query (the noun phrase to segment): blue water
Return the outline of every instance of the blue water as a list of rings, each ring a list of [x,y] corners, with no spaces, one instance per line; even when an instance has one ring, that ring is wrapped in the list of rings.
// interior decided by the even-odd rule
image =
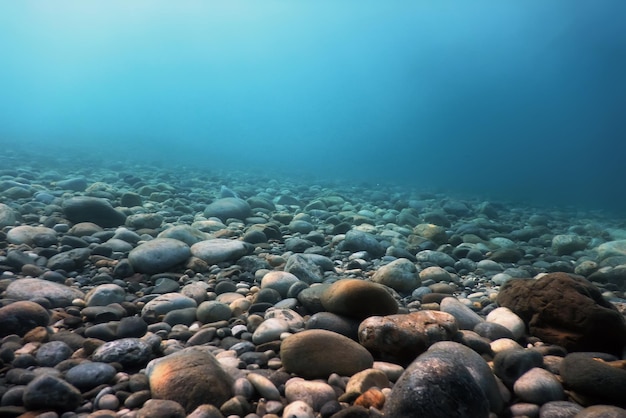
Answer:
[[[4,1],[0,3],[0,145],[10,149],[38,149],[171,164],[195,164],[205,167],[255,169],[379,184],[394,183],[420,188],[621,211],[625,209],[626,103],[626,1],[593,1],[248,1]]]

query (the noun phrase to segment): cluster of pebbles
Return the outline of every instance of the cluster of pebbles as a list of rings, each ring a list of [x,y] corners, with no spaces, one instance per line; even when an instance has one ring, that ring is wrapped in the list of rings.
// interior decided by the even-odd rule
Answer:
[[[626,227],[595,212],[525,207],[368,185],[312,184],[243,173],[216,173],[178,167],[174,170],[110,165],[86,170],[20,166],[0,172],[0,417],[191,417],[302,418],[325,417],[626,417],[626,299]]]

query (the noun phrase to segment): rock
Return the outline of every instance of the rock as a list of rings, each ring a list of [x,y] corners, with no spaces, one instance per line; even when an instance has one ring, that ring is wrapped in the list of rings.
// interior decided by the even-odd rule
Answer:
[[[507,339],[514,340],[514,337],[511,331],[507,328],[499,324],[490,322],[481,322],[476,325],[473,330],[479,335],[492,341],[505,338]]]
[[[152,349],[150,345],[141,339],[135,338],[123,338],[108,342],[98,347],[93,353],[91,357],[92,361],[108,363],[119,363],[126,367],[133,368],[144,367],[152,357]]]
[[[183,407],[177,402],[169,400],[153,399],[148,399],[137,412],[137,418],[151,418],[156,417],[179,418],[184,418],[187,416]]]
[[[445,282],[448,282],[452,280],[450,273],[444,269],[438,266],[430,266],[420,271],[419,274],[421,281]]]
[[[340,244],[339,250],[344,251],[351,251],[349,252],[365,251],[373,257],[377,258],[384,255],[386,248],[380,243],[378,241],[374,235],[358,230],[350,230],[345,235],[345,239]]]
[[[561,363],[560,368],[560,375],[566,388],[586,397],[594,401],[594,403],[605,403],[625,407],[624,390],[622,389],[626,387],[626,370],[612,366],[610,364],[600,360],[594,359],[592,353],[571,353],[566,356]]]
[[[281,334],[289,331],[289,324],[285,320],[278,318],[269,318],[262,322],[254,332],[252,336],[252,341],[257,345],[276,340],[278,340]]]
[[[447,235],[446,230],[444,227],[432,224],[417,224],[413,229],[414,234],[427,239],[437,244],[441,244],[445,243],[447,239]]]
[[[157,297],[145,304],[141,313],[142,317],[154,316],[156,317],[167,314],[169,312],[175,310],[187,308],[194,308],[198,305],[195,300],[178,293],[167,293]]]
[[[294,418],[315,418],[315,414],[313,408],[303,401],[298,400],[288,404],[285,408],[282,415],[283,417]]]
[[[36,360],[41,367],[55,367],[61,362],[70,358],[74,351],[69,345],[62,341],[51,341],[41,345],[37,351],[36,356]]]
[[[46,266],[51,270],[60,270],[71,271],[81,269],[91,254],[91,250],[88,248],[76,248],[62,252],[51,257],[48,261]]]
[[[389,417],[470,418],[489,418],[489,402],[480,386],[459,360],[455,362],[445,357],[440,358],[428,356],[422,359],[418,357],[406,370],[402,375],[387,398],[383,410],[384,415]]]
[[[302,281],[308,284],[317,283],[321,283],[324,277],[322,268],[303,254],[294,254],[289,257],[285,266],[285,272],[292,274]]]
[[[288,402],[302,401],[311,406],[314,411],[319,411],[325,403],[336,399],[336,395],[334,389],[329,384],[319,381],[309,381],[299,378],[292,378],[287,381],[285,385],[285,396]]]
[[[219,218],[222,222],[226,222],[229,218],[233,218],[243,220],[251,215],[252,212],[249,204],[244,200],[234,197],[226,197],[216,200],[207,206],[204,211],[204,216],[207,218],[214,217]]]
[[[578,235],[572,234],[561,234],[559,235],[555,235],[552,240],[552,251],[554,254],[559,256],[564,255],[569,255],[577,251],[583,250],[586,248],[587,244],[586,240]]]
[[[507,386],[512,387],[519,377],[531,369],[543,366],[543,357],[539,352],[529,349],[519,349],[513,348],[501,351],[496,354],[493,360],[493,366],[494,374],[500,378]]]
[[[398,310],[398,305],[394,298],[382,285],[359,279],[341,279],[331,284],[320,296],[320,301],[325,310],[337,314],[359,319],[363,319],[375,315],[387,315],[396,313]]]
[[[69,383],[58,377],[48,374],[44,374],[36,377],[30,381],[24,390],[23,397],[23,402],[25,407],[30,410],[44,410],[49,409],[61,411],[72,411],[78,407],[82,401],[82,397],[80,391]]]
[[[84,299],[84,294],[80,290],[66,286],[62,284],[40,279],[28,278],[21,278],[10,283],[6,290],[6,298],[20,300],[47,299],[50,303],[52,308],[65,307],[71,304],[71,301],[75,299]]]
[[[298,277],[288,272],[282,271],[271,271],[264,275],[261,281],[261,289],[270,288],[276,290],[281,296],[281,297],[285,298],[290,287],[295,283],[299,281]]]
[[[15,224],[17,220],[16,212],[9,206],[3,203],[0,203],[0,229],[3,229],[4,227],[16,225]]]
[[[465,367],[476,382],[482,389],[489,403],[490,409],[493,413],[500,413],[504,406],[504,401],[498,384],[488,363],[476,352],[470,348],[458,343],[450,341],[442,341],[434,344],[423,354],[418,358],[425,359],[430,357],[437,358],[444,358]]]
[[[626,345],[626,322],[623,317],[612,304],[603,298],[599,289],[583,278],[572,276],[565,273],[550,273],[537,280],[514,279],[503,286],[497,298],[499,304],[510,309],[522,318],[527,325],[530,334],[546,342],[562,346],[569,351],[600,351],[620,355]]]
[[[289,372],[307,379],[326,378],[333,372],[343,376],[350,376],[362,370],[373,367],[373,359],[371,355],[365,348],[354,341],[342,335],[327,330],[306,330],[287,337],[282,343],[280,353],[284,368]]]
[[[605,405],[594,405],[584,409],[576,414],[575,418],[626,418],[626,410],[615,406]]]
[[[169,238],[184,242],[186,244],[191,247],[195,243],[206,240],[210,238],[209,234],[201,231],[188,225],[176,225],[165,230],[158,234],[157,238]]]
[[[427,310],[414,312],[409,314],[401,314],[385,316],[373,316],[364,320],[359,327],[359,342],[379,359],[404,365],[408,365],[418,355],[423,352],[431,345],[439,341],[451,340],[458,330],[454,316],[443,312]]]
[[[126,292],[119,285],[111,283],[106,283],[98,286],[90,290],[85,297],[88,306],[106,306],[113,303],[120,303],[125,300]]]
[[[583,410],[583,407],[572,402],[564,401],[553,401],[542,405],[539,411],[539,418],[574,418],[579,412]]]
[[[459,329],[464,330],[472,330],[480,323],[484,322],[483,318],[473,311],[467,306],[454,297],[446,297],[441,300],[440,306],[440,310],[449,314],[455,318]]]
[[[409,260],[402,257],[383,266],[376,271],[372,278],[373,282],[382,284],[394,289],[399,292],[404,293],[409,293],[421,285],[420,277],[414,264]]]
[[[206,324],[230,319],[232,315],[231,308],[227,304],[216,301],[206,301],[201,303],[198,307],[196,311],[196,316],[199,321]]]
[[[514,393],[523,401],[540,405],[552,401],[558,401],[563,400],[565,396],[563,388],[558,379],[550,372],[542,368],[535,367],[529,370],[516,380],[513,387]]]
[[[386,374],[382,371],[374,368],[370,368],[354,374],[349,380],[346,386],[345,393],[350,395],[357,394],[361,394],[373,387],[381,388],[379,389],[390,387],[390,382]]]
[[[196,257],[204,261],[210,265],[226,261],[234,261],[248,254],[253,248],[249,244],[242,241],[218,238],[198,242],[191,246],[191,254]]]
[[[12,244],[21,245],[19,244],[33,245],[35,242],[44,240],[56,243],[57,241],[57,233],[53,229],[42,226],[19,225],[10,229],[7,234],[7,241]]]
[[[598,255],[598,260],[600,261],[613,256],[626,256],[626,239],[621,239],[623,240],[618,240],[606,242],[600,245],[595,249]]]
[[[49,324],[50,317],[47,310],[37,303],[29,301],[17,301],[0,308],[0,324],[3,324],[0,328],[0,338],[13,334],[23,336],[29,331],[37,327],[45,327]]]
[[[328,312],[319,312],[310,316],[306,323],[306,329],[322,329],[335,332],[345,336],[358,342],[358,328],[360,324],[360,320]]]
[[[125,225],[131,228],[136,230],[145,229],[156,229],[160,227],[164,219],[162,215],[157,213],[140,213],[136,214],[130,215],[126,218]]]
[[[117,371],[114,367],[106,363],[86,361],[71,368],[65,373],[65,379],[72,385],[81,390],[86,391],[101,385],[111,383],[117,372]]]
[[[453,267],[456,262],[454,258],[447,254],[439,251],[427,250],[423,250],[416,254],[417,262],[422,263],[430,263],[442,267]]]
[[[82,222],[92,222],[104,228],[115,227],[124,225],[126,220],[126,215],[112,207],[110,203],[105,199],[85,196],[79,196],[64,200],[62,208],[65,216],[71,221],[75,223]]]
[[[252,372],[246,376],[249,382],[253,385],[255,390],[264,398],[268,400],[273,400],[280,401],[281,397],[279,391],[271,380],[265,377],[260,374]]]
[[[74,177],[69,179],[61,180],[54,183],[59,188],[67,190],[77,191],[80,192],[85,191],[88,185],[87,180],[83,177]]]
[[[525,334],[526,328],[524,321],[509,309],[505,307],[499,307],[489,313],[486,318],[487,322],[495,323],[503,326],[509,330],[513,336],[513,339],[518,340],[522,338]]]
[[[164,272],[173,267],[184,262],[190,257],[191,253],[190,248],[184,242],[169,238],[157,238],[139,245],[131,251],[128,256],[129,261],[136,272],[149,273],[153,273]]]
[[[207,350],[200,347],[190,347],[150,362],[146,368],[146,374],[149,378],[150,388],[153,398],[172,400],[178,402],[189,413],[204,403],[216,406],[220,406],[233,396],[232,390],[233,378],[223,370],[218,360]]]

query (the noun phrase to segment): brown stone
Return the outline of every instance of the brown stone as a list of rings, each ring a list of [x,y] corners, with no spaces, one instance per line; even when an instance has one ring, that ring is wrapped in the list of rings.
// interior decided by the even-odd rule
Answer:
[[[451,340],[458,330],[455,318],[446,312],[426,310],[405,314],[371,317],[363,321],[359,328],[359,342],[377,357],[382,360],[400,364],[406,366],[431,345],[439,341]]]
[[[328,311],[338,315],[343,315],[354,318],[362,319],[376,315],[387,315],[396,313],[398,310],[398,304],[390,292],[382,285],[365,280],[355,279],[343,279],[337,281],[329,286],[321,295],[320,300],[324,308]]]
[[[528,328],[530,335],[535,336],[546,342],[562,346],[569,351],[597,351],[620,355],[626,344],[626,321],[614,306],[603,298],[599,289],[584,278],[563,273],[550,273],[537,280],[517,279],[509,281],[500,291],[497,301],[500,305],[510,309],[523,319]]]

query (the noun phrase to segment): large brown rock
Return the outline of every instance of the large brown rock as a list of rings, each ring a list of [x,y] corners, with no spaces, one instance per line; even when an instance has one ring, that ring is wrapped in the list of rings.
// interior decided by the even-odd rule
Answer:
[[[440,311],[428,310],[414,312],[409,314],[401,314],[385,316],[373,316],[363,321],[359,327],[359,342],[379,359],[400,364],[406,366],[435,342],[450,340],[459,330],[455,319],[452,315]]]
[[[189,413],[202,404],[209,404],[219,407],[233,395],[232,390],[233,378],[223,370],[219,362],[210,352],[199,347],[187,348],[151,362],[146,369],[153,398],[170,400],[178,402]]]
[[[530,334],[539,338],[543,341],[563,346],[569,351],[598,351],[620,355],[626,343],[626,321],[614,306],[603,298],[598,288],[583,278],[563,273],[550,273],[537,280],[517,279],[509,281],[500,291],[497,301],[500,305],[510,309],[522,318],[527,325]]]

